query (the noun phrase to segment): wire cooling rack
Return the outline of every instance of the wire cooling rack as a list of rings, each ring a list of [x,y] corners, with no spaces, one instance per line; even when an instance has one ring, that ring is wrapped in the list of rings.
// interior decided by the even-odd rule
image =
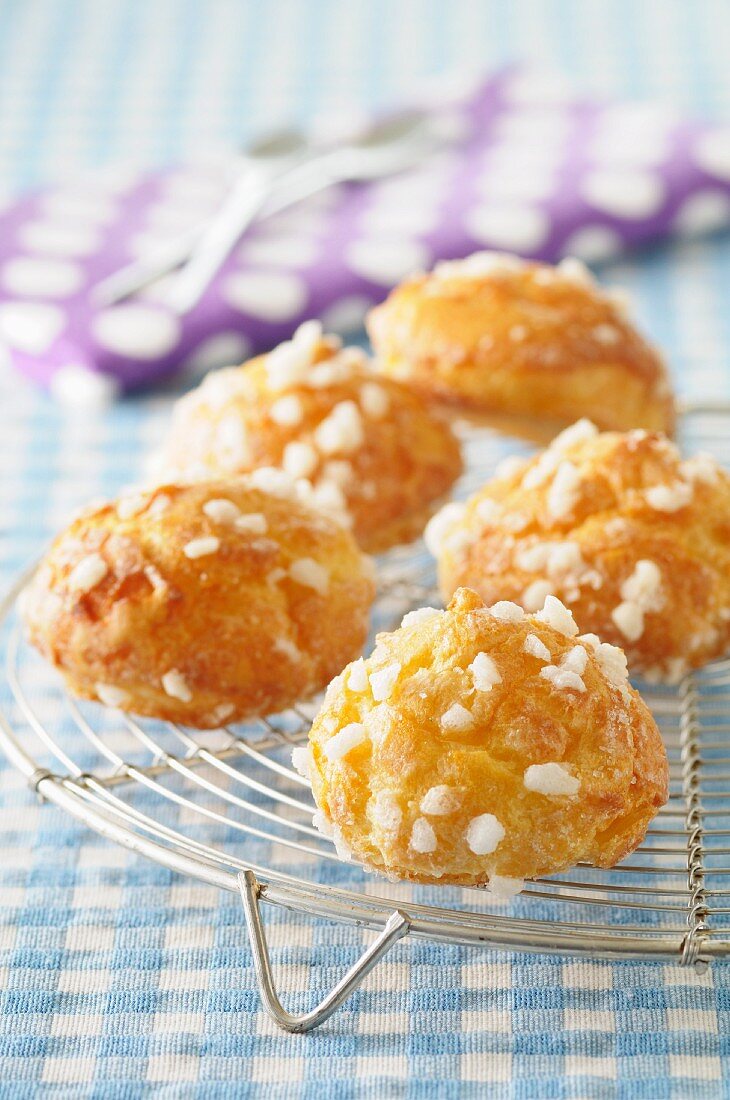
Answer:
[[[639,685],[663,732],[670,760],[671,794],[640,848],[619,867],[609,872],[582,865],[557,877],[532,880],[515,900],[502,902],[483,890],[390,883],[340,859],[311,823],[313,804],[307,783],[290,768],[291,747],[305,741],[317,701],[240,727],[202,732],[132,717],[66,696],[56,675],[25,642],[14,605],[27,577],[20,578],[0,606],[6,678],[0,689],[0,746],[37,792],[105,836],[176,871],[225,889],[240,891],[264,1005],[282,1028],[304,1032],[326,1019],[396,940],[405,934],[470,945],[605,957],[671,958],[699,968],[730,953],[730,660],[718,662],[670,689]],[[366,925],[380,932],[367,951],[318,1007],[298,1018],[285,1011],[273,986],[262,916],[262,902],[333,920]],[[395,627],[407,609],[437,601],[433,565],[420,544],[385,555],[380,562],[380,589],[374,615],[374,631]],[[683,414],[679,440],[688,454],[704,448],[730,466],[730,406],[694,406]],[[467,470],[457,495],[467,495],[489,476],[500,457],[528,447],[485,430],[466,432]]]

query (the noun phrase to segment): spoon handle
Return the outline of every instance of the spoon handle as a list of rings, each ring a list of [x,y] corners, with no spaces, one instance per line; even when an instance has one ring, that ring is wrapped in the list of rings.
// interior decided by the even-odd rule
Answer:
[[[259,214],[268,217],[340,182],[371,180],[403,171],[419,162],[440,143],[434,133],[430,132],[419,114],[417,127],[409,118],[409,130],[383,142],[380,147],[354,144],[313,153],[287,169],[271,172],[261,166],[258,182],[249,188],[243,179],[206,228],[170,290],[166,303],[182,316],[195,306],[243,233]]]
[[[177,268],[189,255],[200,235],[200,227],[198,226],[179,235],[167,243],[159,246],[141,258],[123,266],[101,280],[94,286],[91,295],[94,304],[100,307],[109,307],[125,300]]]
[[[316,156],[265,182],[252,193],[232,198],[207,227],[181,271],[166,300],[167,304],[182,316],[194,307],[245,230],[260,214],[262,218],[270,217],[338,183],[373,178],[370,174],[357,168],[343,148]],[[423,146],[415,145],[388,158],[380,158],[380,167],[374,174],[378,176],[394,174],[411,166],[422,158]]]
[[[202,226],[198,225],[178,235],[168,242],[157,247],[141,258],[123,266],[97,282],[91,292],[92,299],[98,307],[110,307],[127,299],[176,269],[189,260],[202,240],[202,235],[213,229],[209,218]],[[274,185],[271,197],[265,201],[262,216],[267,217],[287,208],[320,189],[322,185],[321,177],[310,170],[310,161],[306,161],[295,168],[282,172],[277,181],[293,177],[286,192],[279,196]],[[249,222],[246,222],[232,239],[232,248]],[[227,226],[229,214],[227,198],[224,203]],[[213,216],[215,222],[224,211],[220,210]],[[327,159],[323,157],[311,157],[312,161]],[[236,192],[236,206],[242,195]],[[238,216],[231,215],[231,227]]]
[[[284,171],[274,172],[261,167],[239,180],[222,206],[204,229],[202,234],[192,248],[165,300],[167,305],[180,315],[184,315],[195,307],[222,265],[245,231],[263,210],[266,217],[287,208],[305,197],[330,185],[338,159],[338,153],[328,151],[313,156]]]
[[[182,265],[179,276],[171,288],[166,303],[181,315],[193,308],[245,230],[257,217],[268,218],[337,183],[357,179],[359,175],[345,149],[335,149],[314,154],[292,167],[274,172],[258,169],[259,180],[252,185],[252,177],[247,171],[209,223],[187,232],[145,258],[128,265],[99,282],[93,290],[94,299],[100,305],[112,305],[125,299]],[[426,150],[417,142],[400,150],[390,163],[382,163],[377,175],[397,174],[419,160]]]
[[[220,208],[205,227],[165,298],[166,304],[179,314],[184,315],[194,307],[205,292],[211,281],[245,230],[253,221],[265,202],[275,177],[274,173],[263,168],[255,168],[244,173],[234,186]]]

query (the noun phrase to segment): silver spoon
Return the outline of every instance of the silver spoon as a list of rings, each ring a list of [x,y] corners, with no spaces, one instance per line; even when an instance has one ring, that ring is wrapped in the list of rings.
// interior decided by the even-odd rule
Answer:
[[[208,225],[170,289],[165,302],[179,314],[185,314],[195,306],[243,233],[261,211],[268,217],[337,182],[365,181],[396,173],[417,163],[442,140],[429,124],[429,117],[424,111],[410,111],[376,124],[345,145],[316,154],[285,172],[273,176],[262,171],[254,180],[249,177],[247,186],[237,187]]]
[[[127,265],[101,280],[92,290],[92,299],[98,306],[110,306],[127,298],[175,269],[189,257],[201,235],[201,226],[197,225],[143,258]],[[303,157],[308,147],[305,135],[294,128],[284,128],[272,132],[251,143],[237,161],[240,167],[231,194],[224,201],[224,208],[231,200],[232,194],[244,191],[259,171],[269,172],[273,175],[291,166]]]

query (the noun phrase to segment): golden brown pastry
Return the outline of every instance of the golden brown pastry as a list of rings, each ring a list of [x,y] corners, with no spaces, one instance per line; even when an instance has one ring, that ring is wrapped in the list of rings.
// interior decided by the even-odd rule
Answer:
[[[23,611],[32,641],[64,676],[72,693],[129,711],[203,728],[283,709],[324,686],[364,645],[374,588],[371,566],[345,528],[297,502],[284,474],[260,470],[247,479],[182,486],[171,484],[91,510],[75,520],[54,542],[25,593]]]
[[[260,466],[281,467],[308,490],[310,503],[351,520],[356,538],[368,550],[377,551],[418,536],[434,508],[460,474],[462,466],[459,446],[448,424],[417,395],[398,383],[374,375],[364,354],[357,349],[340,350],[334,338],[323,338],[318,322],[306,322],[289,342],[241,367],[215,372],[207,377],[200,388],[178,402],[171,433],[162,451],[162,470],[174,478],[233,476]]]
[[[400,630],[379,637],[375,653],[350,665],[330,686],[311,731],[309,750],[295,750],[294,764],[309,774],[318,809],[314,823],[335,841],[341,854],[398,878],[467,885],[489,883],[493,892],[510,895],[520,890],[524,878],[555,873],[583,860],[610,867],[640,844],[648,825],[667,797],[668,767],[661,736],[645,704],[627,682],[626,661],[621,651],[594,638],[579,638],[571,614],[553,597],[538,616],[527,616],[515,604],[502,602],[488,609],[474,592],[460,588],[445,613],[425,607],[406,616]]]
[[[432,521],[425,538],[439,562],[440,585],[446,597],[462,584],[469,584],[489,602],[499,599],[514,600],[530,611],[539,608],[548,592],[556,595],[570,607],[581,629],[625,648],[632,672],[640,672],[653,680],[676,681],[685,673],[730,650],[730,476],[707,454],[682,461],[676,447],[661,435],[639,431],[599,434],[593,425],[583,420],[559,435],[548,449],[528,462],[513,462],[464,505],[448,505]]]
[[[419,274],[402,283],[369,315],[368,329],[383,375],[405,381],[427,394],[480,413],[530,417],[565,424],[587,415],[604,429],[646,428],[673,432],[675,411],[666,369],[657,351],[637,332],[619,295],[600,289],[583,264],[570,258],[555,266],[526,262],[509,255],[481,251],[465,260],[439,263],[431,274]]]

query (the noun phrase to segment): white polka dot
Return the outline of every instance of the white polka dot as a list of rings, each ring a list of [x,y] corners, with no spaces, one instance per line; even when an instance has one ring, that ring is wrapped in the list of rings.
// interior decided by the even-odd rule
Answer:
[[[496,203],[480,207],[475,207],[466,217],[467,228],[477,240],[489,246],[528,251],[538,248],[544,243],[550,228],[549,218],[544,212],[534,207],[509,203]]]
[[[627,166],[638,166],[657,167],[666,162],[671,152],[671,145],[668,137],[660,132],[649,134],[638,133],[632,136],[618,130],[612,130],[596,134],[590,144],[588,152],[591,159],[603,165],[620,167]]]
[[[66,408],[86,411],[104,409],[118,396],[120,389],[118,381],[110,375],[93,371],[81,364],[67,364],[53,374],[50,383],[50,391],[55,400]]]
[[[574,256],[589,262],[596,262],[613,257],[621,251],[623,244],[621,237],[613,230],[607,227],[595,225],[588,225],[572,234],[565,242],[562,249],[564,255]]]
[[[727,194],[717,191],[702,191],[690,196],[684,203],[675,216],[674,224],[679,231],[688,235],[699,235],[726,226],[730,221],[730,198]]]
[[[279,239],[290,236],[300,237],[304,236],[319,237],[326,231],[329,221],[326,211],[303,211],[296,207],[260,221],[254,226],[249,234],[249,239],[268,239],[275,238]]]
[[[426,224],[436,225],[440,222],[442,204],[447,194],[440,188],[425,197],[406,195],[373,197],[367,208],[362,215],[363,223],[369,231],[380,238],[399,238],[405,233],[414,233],[427,232]],[[400,224],[398,216],[403,213],[407,223]],[[417,228],[411,230],[410,226],[417,223]]]
[[[92,328],[96,340],[109,351],[135,359],[146,360],[155,359],[173,350],[180,336],[180,322],[171,314],[147,305],[129,304],[115,307],[102,311],[93,319]]]
[[[439,213],[436,207],[412,202],[396,203],[391,201],[387,204],[377,204],[362,213],[360,224],[361,231],[375,235],[407,233],[416,235],[429,233],[437,227],[439,222]]]
[[[117,162],[101,168],[95,169],[69,182],[69,189],[96,195],[101,191],[109,194],[116,195],[131,190],[140,183],[143,177],[143,170],[140,166],[130,162]]]
[[[442,111],[434,114],[429,122],[431,131],[437,138],[450,143],[465,142],[472,134],[474,125],[468,115],[457,108],[448,112]]]
[[[245,240],[236,253],[240,259],[248,263],[295,268],[304,268],[313,263],[320,249],[319,244],[310,237],[283,236],[266,239],[253,239]]]
[[[2,270],[2,282],[5,288],[15,294],[34,297],[66,297],[76,292],[84,281],[84,272],[80,266],[69,261],[24,257],[18,257],[5,264]]]
[[[362,327],[365,315],[373,304],[372,300],[363,296],[354,295],[340,299],[331,305],[328,309],[324,311],[321,318],[323,325],[327,330],[344,333],[355,331]]]
[[[229,276],[224,283],[222,289],[223,297],[233,308],[268,321],[289,320],[304,310],[307,300],[307,287],[301,279],[291,274],[260,272],[238,272]]]
[[[165,305],[170,301],[170,296],[177,283],[179,271],[175,270],[168,274],[160,277],[142,288],[137,292],[136,297],[150,303]]]
[[[237,178],[240,168],[240,159],[227,144],[215,147],[209,146],[200,152],[196,151],[186,165],[184,171],[192,175],[207,176],[218,180]]]
[[[507,90],[507,95],[510,101],[516,103],[528,103],[543,107],[553,104],[559,105],[571,100],[574,94],[570,81],[555,72],[534,70],[517,73],[510,81]]]
[[[250,234],[250,238],[258,238],[266,236],[299,235],[319,235],[327,230],[330,220],[329,207],[337,202],[341,193],[341,188],[331,188],[332,194],[328,191],[320,193],[276,214],[263,216]]]
[[[564,164],[564,153],[560,147],[550,143],[530,142],[498,144],[487,150],[480,159],[486,169],[516,173],[522,171],[547,171],[554,172]]]
[[[195,172],[184,171],[170,175],[164,182],[164,192],[167,197],[174,202],[195,202],[210,205],[214,205],[221,201],[226,192],[227,184],[224,173],[224,178],[215,178],[209,175]]]
[[[103,225],[110,223],[117,217],[118,207],[111,197],[101,194],[86,194],[73,191],[61,191],[48,194],[43,197],[41,205],[44,213],[48,218]]]
[[[370,188],[369,195],[372,204],[381,203],[386,205],[392,202],[407,204],[439,204],[446,194],[446,187],[453,170],[447,165],[436,166],[429,164],[428,170],[403,173],[393,178],[373,183]]]
[[[598,118],[598,127],[601,132],[612,131],[625,134],[631,139],[639,134],[650,138],[657,133],[664,136],[678,125],[678,116],[674,109],[660,102],[642,101],[632,102],[628,101],[604,107]]]
[[[250,355],[251,349],[250,341],[241,333],[231,332],[223,332],[210,337],[200,343],[186,360],[184,366],[186,373],[196,376],[201,376],[209,371],[217,368],[240,364]]]
[[[125,243],[128,253],[135,258],[146,259],[168,249],[171,242],[179,235],[175,233],[160,233],[143,232],[129,237]]]
[[[33,355],[40,355],[48,350],[63,330],[65,323],[65,314],[58,306],[33,302],[7,302],[0,304],[0,336],[12,348]]]
[[[437,179],[441,181],[442,185],[447,185],[451,182],[455,171],[461,172],[463,168],[463,152],[456,150],[451,150],[448,146],[440,151],[433,153],[428,159],[426,168],[422,167],[417,168],[415,174],[420,179],[431,181]]]
[[[22,244],[32,251],[52,256],[67,257],[79,257],[86,256],[96,251],[100,243],[100,238],[95,228],[90,226],[62,224],[50,222],[31,222],[22,227],[19,235]]]
[[[495,169],[487,168],[478,180],[479,192],[488,203],[493,200],[508,201],[532,201],[546,199],[552,196],[558,188],[554,174],[548,171],[530,172],[502,167]]]
[[[524,144],[549,146],[554,153],[556,146],[564,145],[574,128],[574,122],[570,115],[564,112],[552,110],[531,109],[506,112],[495,123],[495,136],[499,142],[512,143],[518,146]]]
[[[730,130],[713,130],[703,135],[697,140],[694,150],[694,158],[699,167],[706,172],[720,179],[730,181]]]
[[[145,222],[147,228],[154,233],[159,232],[173,234],[186,232],[194,228],[203,221],[209,218],[216,207],[208,203],[182,202],[166,202],[150,207],[147,211]]]
[[[414,240],[387,240],[367,239],[353,242],[346,251],[345,260],[352,271],[374,283],[385,286],[390,286],[404,277],[429,265],[430,255],[425,246]]]
[[[607,108],[599,115],[595,132],[588,148],[589,154],[595,160],[614,165],[634,165],[657,166],[666,161],[671,154],[673,142],[673,132],[676,128],[677,120],[673,113],[661,105],[648,103],[627,103]]]
[[[345,193],[344,185],[337,184],[315,193],[304,200],[298,205],[298,209],[303,212],[311,213],[313,211],[329,211],[337,205]]]
[[[583,180],[582,191],[585,200],[595,208],[618,217],[638,219],[654,215],[659,211],[665,196],[664,184],[659,176],[646,172],[617,169],[613,170],[605,169],[589,173]]]

